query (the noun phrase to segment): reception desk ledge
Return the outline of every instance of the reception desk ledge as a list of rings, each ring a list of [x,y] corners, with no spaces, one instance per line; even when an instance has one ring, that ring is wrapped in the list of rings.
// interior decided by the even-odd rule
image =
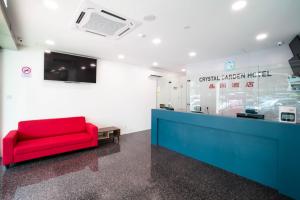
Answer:
[[[260,120],[246,119],[200,114],[169,111],[164,110],[152,109],[152,120],[151,141],[153,145],[158,145],[218,167],[276,189],[281,193],[295,199],[300,199],[300,125],[279,123]]]

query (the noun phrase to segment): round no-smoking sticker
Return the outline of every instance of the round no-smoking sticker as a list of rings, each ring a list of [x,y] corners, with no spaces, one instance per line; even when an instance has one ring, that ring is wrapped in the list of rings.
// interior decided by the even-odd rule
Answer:
[[[31,77],[31,75],[32,69],[30,67],[26,66],[25,66],[21,68],[23,78],[24,77]]]

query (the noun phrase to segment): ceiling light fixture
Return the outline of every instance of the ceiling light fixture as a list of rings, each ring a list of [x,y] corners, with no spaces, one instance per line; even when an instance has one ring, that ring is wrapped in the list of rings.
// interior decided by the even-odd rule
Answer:
[[[187,30],[191,28],[191,26],[187,25],[183,27],[186,31]]]
[[[47,54],[50,54],[51,52],[51,50],[45,50],[46,55]]]
[[[6,8],[8,7],[8,5],[7,0],[3,0]]]
[[[148,16],[144,16],[144,20],[147,21],[152,22],[150,21],[155,21],[156,20],[156,16],[154,15],[146,15]]]
[[[154,38],[152,41],[153,44],[157,45],[161,43],[162,42],[160,38]]]
[[[51,46],[55,45],[55,42],[51,40],[47,40],[44,42],[48,45],[52,45]]]
[[[122,59],[121,60],[125,58],[126,57],[122,54],[119,54],[118,57],[118,59]]]
[[[186,72],[186,69],[184,68],[180,70],[183,72]]]
[[[247,6],[247,1],[243,0],[238,0],[240,1],[236,1],[236,2],[232,4],[232,10],[235,11],[239,11],[243,9]]]
[[[188,56],[189,55],[190,57],[194,57],[198,54],[195,52],[189,52]]]
[[[260,41],[265,39],[269,36],[268,35],[267,33],[261,33],[256,36],[256,40]]]
[[[137,36],[141,38],[145,38],[147,36],[145,34],[141,33],[140,32]]]
[[[58,5],[56,1],[50,0],[44,0],[43,2],[45,7],[52,10],[57,10],[58,9]]]
[[[157,68],[158,64],[157,62],[153,62],[152,64],[155,68],[156,66]]]

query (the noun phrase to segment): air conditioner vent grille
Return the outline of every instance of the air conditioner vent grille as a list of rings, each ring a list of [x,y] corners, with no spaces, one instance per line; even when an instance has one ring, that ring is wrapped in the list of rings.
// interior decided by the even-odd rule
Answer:
[[[101,32],[108,35],[113,35],[120,29],[126,26],[126,24],[124,23],[117,22],[104,17],[96,13],[92,13],[90,16],[90,20],[82,27],[91,30],[95,30],[92,32]]]
[[[141,24],[136,21],[128,18],[120,14],[118,14],[102,7],[95,2],[97,1],[91,0],[83,0],[74,17],[74,20],[72,24],[73,28],[78,30],[95,34],[109,38],[118,39],[126,35]]]
[[[112,13],[104,10],[101,10],[101,12],[111,16],[117,18],[121,20],[126,21],[126,19]]]
[[[86,32],[98,35],[105,37],[107,36],[99,33],[98,33],[90,31],[87,30]]]
[[[85,14],[85,12],[81,12],[76,22],[78,25],[80,23]]]
[[[126,32],[130,30],[130,28],[127,28],[127,29],[120,33],[119,36],[121,36],[126,33]]]

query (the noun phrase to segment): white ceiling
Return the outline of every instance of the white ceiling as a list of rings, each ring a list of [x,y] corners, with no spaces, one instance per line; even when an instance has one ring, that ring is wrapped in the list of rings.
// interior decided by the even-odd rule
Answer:
[[[50,48],[43,41],[50,39],[55,41],[55,46],[50,47],[55,50],[64,51],[112,60],[118,60],[118,54],[123,54],[127,57],[121,62],[150,67],[154,61],[158,62],[160,67],[175,71],[179,71],[184,65],[198,62],[242,53],[275,46],[278,41],[289,42],[296,34],[300,33],[300,0],[248,0],[248,5],[244,10],[237,12],[231,11],[231,6],[234,0],[94,0],[102,7],[143,23],[142,25],[124,37],[118,40],[112,40],[88,33],[78,31],[71,28],[71,24],[75,13],[81,1],[77,0],[57,0],[58,10],[50,10],[45,7],[42,0],[9,0],[9,13],[15,34],[23,39],[23,44],[30,46],[41,46],[46,49]],[[259,42],[255,40],[256,34],[266,32],[270,36],[265,40]],[[151,14],[156,15],[156,20],[152,22],[143,21],[144,16]],[[151,41],[156,37],[161,38],[162,43],[156,47]],[[198,56],[191,58],[187,55],[191,51],[196,51]],[[137,37],[138,33],[147,34],[146,38]],[[187,30],[183,29],[187,25],[192,27]]]

